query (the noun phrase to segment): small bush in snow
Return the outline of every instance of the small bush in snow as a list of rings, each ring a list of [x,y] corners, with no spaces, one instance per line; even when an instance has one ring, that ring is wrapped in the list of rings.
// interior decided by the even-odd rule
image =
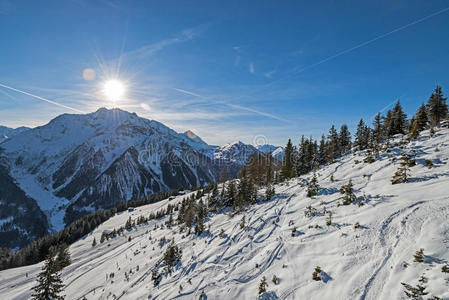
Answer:
[[[272,281],[276,286],[278,283],[278,279],[276,275],[273,275],[272,280]]]
[[[427,159],[425,162],[427,167],[430,169],[433,167],[433,163],[432,160]]]
[[[312,275],[312,279],[316,281],[321,281],[321,277],[320,276],[322,271],[320,267],[318,266],[317,266],[314,271]]]
[[[447,265],[446,265],[442,267],[442,272],[445,273],[449,273],[449,266]]]
[[[328,214],[328,216],[326,220],[326,225],[328,226],[332,225],[332,212],[329,211]]]
[[[344,195],[343,198],[342,204],[344,205],[348,205],[353,203],[357,198],[353,191],[353,187],[352,180],[350,179],[347,185],[343,185],[340,189],[340,193]]]
[[[266,292],[266,288],[268,285],[266,279],[266,278],[267,277],[263,276],[259,285],[259,295],[265,292]]]
[[[414,256],[414,260],[417,262],[421,263],[424,262],[424,249],[422,248],[416,252]]]
[[[360,228],[360,223],[358,222],[357,221],[354,225],[354,229],[356,229]]]

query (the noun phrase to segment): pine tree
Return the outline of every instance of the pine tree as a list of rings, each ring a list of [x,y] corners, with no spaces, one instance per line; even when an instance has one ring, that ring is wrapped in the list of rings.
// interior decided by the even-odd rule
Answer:
[[[373,130],[372,134],[373,136],[373,140],[376,150],[378,147],[381,143],[383,139],[383,128],[382,117],[380,113],[378,113],[375,117],[373,123]]]
[[[357,127],[355,139],[355,146],[356,146],[358,150],[363,150],[367,148],[368,146],[370,131],[369,127],[367,127],[363,119],[360,119],[359,123]]]
[[[318,181],[315,173],[314,173],[312,178],[308,184],[307,189],[307,197],[312,197],[318,195],[320,188],[319,184],[318,186]]]
[[[234,180],[232,180],[228,182],[228,183],[225,194],[226,200],[228,206],[234,207],[236,203],[236,196],[237,192]]]
[[[38,300],[48,300],[53,299],[60,300],[65,298],[61,294],[64,286],[60,277],[58,269],[58,265],[54,257],[55,253],[52,249],[47,257],[42,268],[42,272],[38,275],[37,280],[37,285],[33,289],[34,292],[31,299]]]
[[[426,129],[427,128],[428,120],[428,119],[426,107],[423,102],[420,107],[418,109],[415,116],[415,122],[418,132],[420,132]]]
[[[340,143],[338,133],[333,124],[332,126],[329,130],[328,139],[327,155],[328,161],[332,161],[338,157],[340,156],[341,151],[340,147]]]
[[[266,290],[266,289],[268,285],[267,281],[265,276],[263,276],[259,285],[259,295],[267,291]]]
[[[272,200],[271,199],[275,194],[275,188],[273,186],[269,185],[268,185],[266,189],[265,195],[266,201]]]
[[[405,130],[407,127],[407,117],[403,110],[399,99],[396,103],[392,113],[391,131],[391,135],[400,134],[405,134]]]
[[[92,243],[92,247],[95,247],[97,244],[95,237],[94,238]]]
[[[72,261],[71,260],[70,255],[67,244],[64,243],[58,246],[58,252],[56,260],[56,265],[57,265],[59,270],[61,270],[67,266],[71,264]]]
[[[403,154],[401,158],[400,166],[393,176],[390,183],[395,184],[404,183],[408,182],[408,177],[407,172],[409,172],[409,166],[411,163],[411,161],[408,155],[404,154]]]
[[[447,117],[448,113],[448,107],[446,103],[447,98],[444,97],[441,86],[437,85],[434,91],[430,97],[428,101],[427,107],[428,113],[428,117],[432,126],[436,126],[439,127],[440,121]]]
[[[339,140],[341,152],[340,155],[351,149],[351,133],[350,133],[347,125],[345,124],[343,124],[340,129],[339,136]]]
[[[293,145],[291,141],[291,139],[289,139],[285,149],[284,154],[283,162],[281,170],[281,176],[282,180],[286,180],[291,178],[294,177],[295,173],[293,161],[294,150]]]
[[[414,256],[414,260],[417,262],[421,263],[424,262],[424,249],[422,248],[416,252]]]
[[[353,191],[353,187],[352,180],[350,179],[348,184],[347,185],[343,185],[340,189],[340,193],[344,195],[343,198],[343,205],[348,205],[353,203],[357,198],[354,193]]]
[[[169,244],[164,254],[163,260],[164,260],[166,267],[167,270],[169,271],[180,261],[181,257],[181,252],[177,246],[174,242],[174,240],[172,240],[171,244]]]

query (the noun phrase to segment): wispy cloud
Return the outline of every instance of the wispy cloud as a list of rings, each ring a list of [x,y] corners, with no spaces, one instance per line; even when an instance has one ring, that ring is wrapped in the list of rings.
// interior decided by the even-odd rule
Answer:
[[[206,29],[208,25],[203,25],[191,28],[185,29],[175,35],[174,37],[166,39],[150,44],[141,47],[124,53],[120,56],[123,58],[127,58],[132,57],[137,59],[141,59],[146,57],[151,56],[167,47],[172,45],[190,41],[197,37],[199,35]]]
[[[182,93],[193,96],[198,97],[212,103],[221,105],[229,107],[243,111],[250,112],[254,114],[262,116],[287,123],[291,123],[291,122],[285,119],[280,117],[273,114],[258,110],[250,107],[234,104],[227,101],[220,101],[212,99],[213,98],[203,96],[196,93],[192,92],[182,89],[176,88],[172,88],[175,90]]]
[[[270,70],[272,71],[265,72],[264,75],[266,78],[272,78],[273,76],[276,72],[276,70]]]
[[[255,70],[254,63],[250,63],[249,66],[249,71],[251,74],[255,74]]]

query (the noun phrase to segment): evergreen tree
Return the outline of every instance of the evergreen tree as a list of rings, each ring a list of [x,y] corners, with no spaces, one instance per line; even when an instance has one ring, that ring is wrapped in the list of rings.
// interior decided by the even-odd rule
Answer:
[[[58,252],[56,260],[56,264],[58,268],[58,271],[71,264],[72,261],[71,260],[70,255],[67,244],[64,243],[58,246]]]
[[[263,276],[259,285],[259,295],[267,291],[266,290],[266,289],[268,285],[267,281],[265,276]]]
[[[58,269],[58,265],[56,261],[54,256],[55,254],[53,250],[51,250],[42,268],[42,272],[38,275],[37,280],[37,285],[33,289],[34,292],[31,299],[38,300],[50,300],[52,299],[61,300],[65,298],[61,294],[64,286],[60,277]]]
[[[340,189],[340,193],[344,195],[343,198],[343,205],[348,205],[353,203],[357,198],[354,193],[353,190],[353,184],[351,179],[350,179],[347,185],[343,185]]]
[[[235,207],[236,201],[237,192],[235,182],[236,181],[232,180],[228,182],[228,183],[225,194],[226,200],[228,206]]]
[[[404,183],[408,182],[408,177],[407,172],[409,172],[409,165],[411,164],[411,160],[409,156],[405,154],[403,154],[401,158],[401,160],[400,165],[398,169],[395,173],[391,180],[391,183],[394,184]]]
[[[275,188],[273,186],[269,185],[268,185],[266,189],[265,195],[266,201],[272,200],[271,199],[275,194]]]
[[[363,150],[367,148],[368,146],[370,129],[366,125],[362,118],[361,118],[357,127],[355,139],[355,146],[356,146],[358,150]]]
[[[447,117],[448,113],[448,107],[446,103],[447,98],[444,97],[441,86],[437,85],[434,91],[430,97],[428,101],[427,107],[428,111],[428,117],[432,126],[439,126],[440,121]]]
[[[95,237],[94,238],[92,243],[92,247],[95,247],[97,244]]]
[[[318,184],[317,178],[315,173],[314,173],[312,178],[308,184],[307,189],[307,197],[312,197],[318,195],[320,187]]]
[[[400,134],[405,134],[405,130],[407,127],[407,117],[403,110],[399,100],[398,100],[395,105],[393,109],[392,116],[391,129],[390,131],[391,135]]]
[[[351,133],[350,133],[347,125],[345,124],[343,124],[340,129],[339,136],[339,140],[341,152],[340,155],[351,149]]]
[[[373,142],[375,146],[376,150],[378,147],[381,143],[383,139],[383,128],[382,117],[380,113],[378,113],[375,117],[373,123],[373,133],[372,131],[373,138]]]
[[[174,242],[174,240],[172,240],[172,241],[168,246],[164,254],[163,260],[164,260],[166,267],[168,271],[171,271],[172,267],[173,267],[180,261],[181,257],[181,252],[178,247]]]
[[[284,152],[283,165],[282,163],[281,176],[282,180],[286,180],[291,178],[295,176],[295,173],[293,161],[294,150],[293,145],[291,141],[291,139],[289,139]]]
[[[317,159],[319,165],[323,165],[327,163],[327,156],[326,158],[327,150],[327,145],[326,140],[324,135],[322,135],[321,138],[318,150]]]
[[[333,124],[332,126],[329,130],[328,138],[327,157],[330,162],[340,156],[341,151],[340,147],[340,143],[338,133]]]
[[[427,127],[428,121],[429,123],[426,107],[423,102],[420,107],[418,109],[416,113],[414,122],[415,122],[417,131],[420,132],[426,129]]]

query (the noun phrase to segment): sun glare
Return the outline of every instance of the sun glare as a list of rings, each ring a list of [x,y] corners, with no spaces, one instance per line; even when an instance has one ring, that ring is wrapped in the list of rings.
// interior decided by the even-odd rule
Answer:
[[[105,82],[103,90],[104,93],[108,99],[114,102],[118,100],[124,95],[125,91],[125,87],[123,83],[118,80],[112,79]]]

